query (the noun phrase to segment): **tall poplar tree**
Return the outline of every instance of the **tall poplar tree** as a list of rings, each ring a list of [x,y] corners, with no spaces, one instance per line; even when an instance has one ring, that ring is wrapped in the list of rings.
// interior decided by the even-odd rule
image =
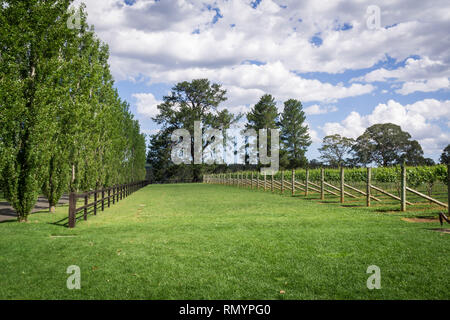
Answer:
[[[71,1],[48,1],[28,0],[22,1],[0,1],[0,37],[1,57],[0,92],[8,92],[1,95],[2,123],[5,127],[2,133],[3,151],[6,155],[6,161],[1,176],[3,189],[5,196],[17,213],[20,221],[25,221],[36,201],[41,187],[41,178],[49,158],[48,152],[50,143],[48,134],[52,129],[51,109],[54,101],[53,91],[48,89],[54,85],[60,59],[60,50],[63,46],[66,39],[67,27],[66,22],[69,17],[67,11]]]

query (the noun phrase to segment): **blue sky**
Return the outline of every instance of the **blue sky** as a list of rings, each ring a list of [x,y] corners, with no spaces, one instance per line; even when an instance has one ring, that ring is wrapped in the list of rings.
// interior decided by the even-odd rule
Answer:
[[[320,157],[317,150],[324,135],[338,133],[356,139],[370,124],[392,122],[399,125],[421,143],[426,156],[437,160],[442,150],[450,141],[450,104],[449,81],[450,72],[449,37],[450,23],[446,13],[450,9],[448,1],[435,1],[433,7],[422,1],[315,1],[287,1],[265,0],[259,1],[227,0],[208,1],[186,0],[169,1],[139,0],[86,0],[89,22],[94,25],[100,38],[109,44],[111,53],[110,64],[120,96],[131,103],[132,110],[145,133],[156,133],[158,128],[151,119],[157,112],[156,106],[175,83],[196,78],[208,78],[223,85],[228,91],[228,101],[222,106],[233,112],[247,112],[263,93],[270,93],[277,99],[281,111],[283,101],[293,97],[302,101],[313,141],[307,156],[311,159]],[[380,23],[375,25],[374,12],[368,9],[372,4],[379,8]]]

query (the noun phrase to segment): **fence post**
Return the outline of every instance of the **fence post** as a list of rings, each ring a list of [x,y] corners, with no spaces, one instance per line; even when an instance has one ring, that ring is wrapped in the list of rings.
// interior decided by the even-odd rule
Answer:
[[[321,184],[320,188],[321,194],[321,200],[324,200],[325,199],[324,190],[324,168],[321,168]]]
[[[108,209],[110,206],[110,200],[111,192],[111,188],[108,188]]]
[[[448,217],[450,217],[450,163],[448,163],[447,166],[447,182],[448,198]]]
[[[341,163],[340,174],[340,202],[343,203],[344,203],[345,197],[345,193],[344,195],[345,188],[344,184],[345,184],[344,168]]]
[[[83,214],[84,220],[87,220],[87,210],[88,210],[86,206],[88,205],[88,196],[89,195],[85,194],[84,199],[84,206],[85,204],[84,212],[84,216]]]
[[[94,215],[98,214],[97,213],[97,190],[95,190],[94,193]]]
[[[273,194],[274,190],[274,173],[272,170],[271,181],[271,191]]]
[[[70,192],[69,197],[69,208],[68,227],[70,228],[74,228],[76,224],[76,204],[77,198],[75,193],[74,192]]]
[[[253,189],[253,181],[254,175],[252,171],[251,176],[251,189]]]
[[[104,206],[105,192],[103,188],[101,192],[102,194],[102,203],[101,210],[104,211]]]
[[[406,211],[406,168],[404,162],[401,167],[401,211],[404,212]]]
[[[285,193],[284,192],[284,171],[282,171],[281,174],[281,194]]]
[[[292,192],[292,196],[296,195],[295,194],[295,169],[292,169],[291,185]]]
[[[371,167],[367,168],[367,178],[366,195],[366,203],[367,207],[370,207],[371,205]]]
[[[267,181],[266,176],[266,172],[264,172],[264,191],[266,191],[266,185]]]
[[[309,189],[308,191],[309,185],[309,168],[306,168],[306,174],[305,189],[305,196],[309,196],[308,195]]]
[[[259,172],[257,172],[256,175],[257,179],[256,177],[256,189],[259,190]]]
[[[115,204],[115,186],[113,186],[112,189],[113,192],[112,197],[112,203]]]

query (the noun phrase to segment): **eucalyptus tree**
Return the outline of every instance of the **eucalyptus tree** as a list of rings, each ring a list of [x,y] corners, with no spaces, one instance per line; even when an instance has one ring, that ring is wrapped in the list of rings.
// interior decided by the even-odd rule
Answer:
[[[344,137],[338,134],[328,135],[323,138],[322,147],[318,149],[321,155],[321,159],[331,166],[338,166],[343,164],[346,160],[346,156],[348,156],[352,150],[355,140],[351,138]]]
[[[202,125],[202,130],[213,129],[227,129],[241,117],[230,114],[227,109],[219,110],[219,105],[227,100],[225,91],[220,84],[212,83],[207,79],[196,79],[189,82],[185,81],[175,85],[168,96],[163,97],[163,102],[158,106],[159,114],[153,119],[156,123],[162,126],[162,130],[166,130],[170,134],[173,130],[182,128],[188,130],[191,134],[191,157],[194,161],[194,125],[195,121],[200,121]],[[193,181],[200,181],[204,165],[194,164],[193,171]],[[202,147],[205,148],[211,143],[203,140]]]
[[[374,162],[381,166],[388,166],[398,164],[404,161],[408,164],[414,165],[423,161],[423,151],[419,143],[415,140],[411,140],[411,135],[407,132],[403,131],[400,126],[390,123],[376,124],[366,129],[362,135],[358,137],[353,147],[357,161],[362,164],[368,164]]]

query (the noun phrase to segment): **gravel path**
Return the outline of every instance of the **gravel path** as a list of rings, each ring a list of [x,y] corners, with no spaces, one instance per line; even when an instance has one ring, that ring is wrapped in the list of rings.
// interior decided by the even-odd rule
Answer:
[[[17,219],[17,216],[14,210],[9,204],[8,202],[0,202],[0,222],[4,221]],[[38,211],[47,210],[49,209],[48,202],[48,201],[45,197],[41,196],[42,197],[39,197],[37,202],[32,212],[33,213]],[[68,203],[68,195],[63,195],[58,204],[59,205]]]

